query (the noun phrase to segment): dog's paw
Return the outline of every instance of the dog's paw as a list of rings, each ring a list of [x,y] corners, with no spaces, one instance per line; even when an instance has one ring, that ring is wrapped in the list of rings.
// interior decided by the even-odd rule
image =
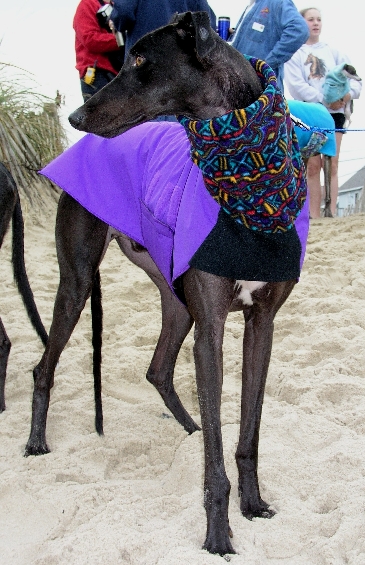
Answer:
[[[270,519],[277,513],[271,509],[266,509],[268,510],[256,511],[241,511],[243,516],[247,519],[251,521],[255,518],[263,518]]]
[[[208,539],[208,536],[202,548],[213,554],[217,554],[223,557],[224,556],[230,554],[234,554],[236,553],[232,546],[232,545],[228,537],[226,540]]]
[[[50,449],[48,447],[46,443],[36,444],[27,443],[24,453],[24,457],[33,456],[44,455],[50,453]]]
[[[267,503],[260,498],[255,504],[251,503],[244,503],[241,498],[241,503],[240,507],[242,515],[249,520],[252,521],[252,519],[257,517],[262,518],[270,519],[277,513],[272,509],[271,509]]]

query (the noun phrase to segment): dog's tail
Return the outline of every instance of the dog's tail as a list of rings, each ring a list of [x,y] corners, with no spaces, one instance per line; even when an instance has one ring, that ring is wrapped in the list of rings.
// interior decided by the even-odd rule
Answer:
[[[94,389],[95,411],[95,427],[98,434],[103,436],[103,415],[101,389],[101,367],[102,357],[101,353],[102,343],[103,319],[101,284],[100,271],[98,270],[95,275],[92,288],[91,297],[92,332],[93,360]]]
[[[40,338],[43,344],[46,345],[48,338],[47,333],[42,322],[35,303],[33,293],[30,286],[26,270],[24,256],[24,224],[21,206],[18,192],[16,189],[17,197],[12,217],[12,259],[14,278],[29,318],[33,326]]]

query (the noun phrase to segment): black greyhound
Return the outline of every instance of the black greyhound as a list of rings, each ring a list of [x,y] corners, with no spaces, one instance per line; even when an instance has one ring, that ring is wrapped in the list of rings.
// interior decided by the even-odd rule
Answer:
[[[249,287],[249,299],[245,304],[239,297],[240,289],[235,280],[217,276],[192,268],[182,276],[187,309],[175,298],[161,274],[145,250],[89,213],[67,194],[63,194],[59,204],[56,228],[57,251],[60,268],[60,281],[48,343],[44,355],[34,371],[32,428],[25,455],[38,455],[49,451],[46,441],[46,420],[55,366],[77,322],[86,300],[90,295],[99,314],[93,317],[94,328],[101,329],[101,313],[99,267],[111,237],[115,237],[120,247],[130,260],[144,269],[160,290],[162,309],[162,331],[146,377],[160,393],[166,405],[189,434],[199,428],[184,409],[174,389],[173,376],[175,362],[182,343],[195,321],[195,339],[194,354],[205,451],[205,471],[204,500],[207,516],[207,534],[204,546],[209,552],[221,554],[233,553],[228,516],[230,484],[225,472],[221,431],[220,410],[223,374],[222,345],[225,322],[229,311],[243,310],[244,320],[241,415],[240,435],[236,455],[239,477],[240,508],[244,517],[272,517],[274,513],[260,495],[257,472],[259,431],[265,384],[271,352],[275,315],[291,293],[297,280],[262,283]],[[235,108],[245,108],[260,96],[262,88],[252,67],[239,53],[223,42],[211,28],[206,13],[187,13],[179,16],[170,24],[142,38],[132,49],[118,77],[70,116],[70,123],[77,128],[111,138],[134,126],[163,114],[185,114],[194,118],[208,118],[222,115]],[[100,377],[94,355],[94,373],[97,405],[100,400]],[[96,424],[98,431],[102,432],[100,409]]]
[[[16,184],[13,178],[4,165],[0,162],[0,249],[12,219],[12,261],[14,274],[14,278],[31,322],[44,345],[46,344],[48,337],[39,315],[34,299],[27,275],[24,260],[24,224],[19,196]],[[7,365],[11,347],[11,342],[6,333],[5,328],[0,317],[0,412],[5,411],[5,385]]]

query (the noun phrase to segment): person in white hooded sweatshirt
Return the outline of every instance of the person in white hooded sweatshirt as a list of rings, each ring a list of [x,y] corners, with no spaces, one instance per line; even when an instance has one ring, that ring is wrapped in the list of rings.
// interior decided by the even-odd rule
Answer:
[[[329,104],[325,104],[324,99],[323,86],[326,74],[336,66],[342,63],[350,63],[349,58],[344,54],[320,40],[320,36],[322,28],[322,20],[320,11],[313,7],[299,11],[307,23],[309,30],[309,38],[284,66],[285,84],[291,96],[296,100],[320,103],[324,104],[333,117],[336,129],[343,129],[345,125],[345,110],[351,100],[359,98],[362,86],[362,81],[350,79],[349,83],[350,91],[340,99]],[[312,218],[320,218],[320,207],[322,198],[321,191],[320,174],[322,163],[320,154],[309,159],[307,169],[307,175],[310,198],[310,214]],[[331,212],[335,216],[338,191],[338,162],[343,132],[336,132],[336,143],[337,147],[336,156],[332,158],[331,191]]]

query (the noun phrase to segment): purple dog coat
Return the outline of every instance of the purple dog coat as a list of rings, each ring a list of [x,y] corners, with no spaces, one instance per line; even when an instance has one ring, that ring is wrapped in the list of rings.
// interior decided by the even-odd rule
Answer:
[[[41,173],[70,195],[91,213],[145,247],[172,289],[176,280],[189,268],[189,261],[215,226],[220,208],[206,190],[200,169],[190,159],[190,144],[182,125],[172,122],[149,122],[138,126],[113,139],[107,139],[88,134],[44,168]],[[308,204],[306,202],[295,223],[302,247],[301,266],[304,258],[309,223]]]

